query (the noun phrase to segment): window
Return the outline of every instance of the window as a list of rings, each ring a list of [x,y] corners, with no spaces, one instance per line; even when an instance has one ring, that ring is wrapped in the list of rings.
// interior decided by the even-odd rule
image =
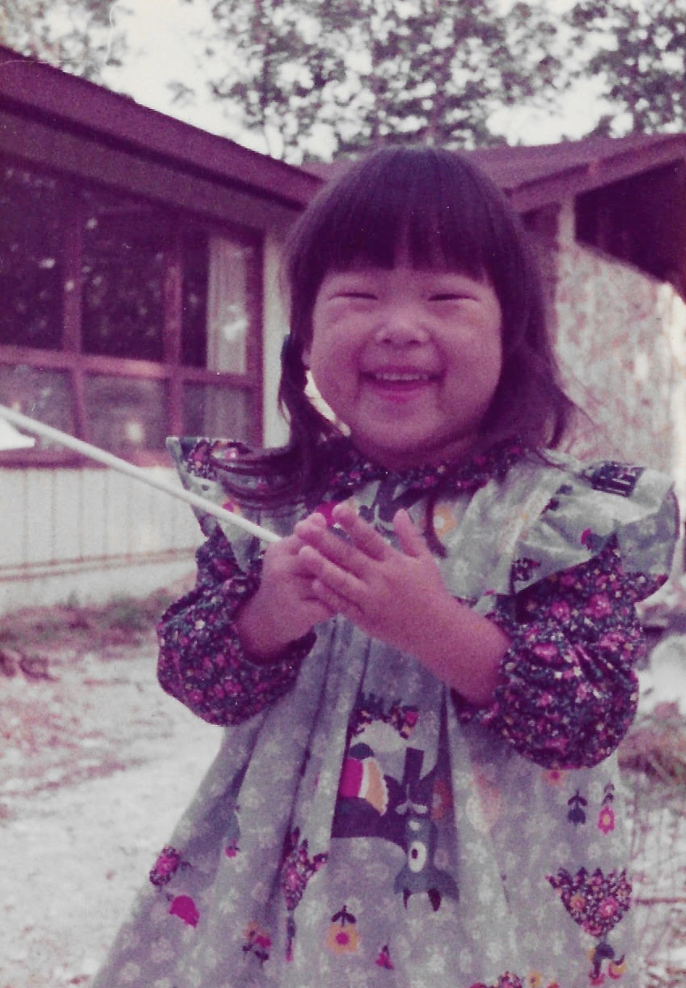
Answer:
[[[156,460],[164,457],[164,440],[168,434],[222,434],[252,442],[261,441],[260,318],[260,241],[255,232],[231,228],[140,199],[28,168],[0,156],[0,291],[4,302],[0,312],[0,402],[132,460]],[[55,455],[55,449],[40,439],[33,457]]]
[[[87,193],[82,195],[81,251],[81,321],[82,347],[85,353],[162,362],[164,354],[164,332],[165,328],[164,291],[167,256],[173,249],[173,226],[152,208],[109,195]]]
[[[3,301],[0,307],[0,342],[11,344],[54,348],[60,346],[62,313],[62,294],[63,270],[61,264],[62,204],[57,183],[53,180],[7,165],[3,170],[0,185],[0,294]]]

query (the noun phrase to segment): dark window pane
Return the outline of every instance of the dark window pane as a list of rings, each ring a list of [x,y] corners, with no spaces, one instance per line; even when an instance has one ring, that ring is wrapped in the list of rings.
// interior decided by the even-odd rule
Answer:
[[[82,272],[82,330],[83,348],[86,353],[159,361],[163,354],[165,256],[170,244],[170,236],[164,216],[151,207],[111,195],[89,193],[84,193],[84,214]]]
[[[207,359],[207,299],[208,277],[208,235],[200,230],[186,230],[182,236],[183,276],[182,343],[182,363],[187,366],[205,367]]]
[[[8,366],[0,365],[0,403],[62,431],[74,434],[73,408],[69,374],[64,372],[44,370],[25,365]],[[36,439],[36,448],[48,448],[61,449],[61,445],[41,437]]]
[[[244,391],[223,386],[195,384],[190,384],[185,387],[184,398],[184,433],[191,436],[229,437],[236,440],[249,441],[250,432],[248,396]]]
[[[62,215],[60,190],[55,179],[1,162],[0,171],[0,344],[27,346],[54,349],[60,347],[62,334],[63,261],[62,256]]]
[[[166,422],[166,389],[163,383],[152,380],[100,375],[93,375],[86,378],[85,395],[91,442],[119,456],[127,457],[143,450],[163,450],[167,431]]]

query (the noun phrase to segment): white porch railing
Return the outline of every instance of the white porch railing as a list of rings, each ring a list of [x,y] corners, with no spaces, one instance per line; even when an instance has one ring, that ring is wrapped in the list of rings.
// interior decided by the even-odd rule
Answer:
[[[0,614],[27,604],[34,606],[61,602],[74,595],[82,602],[100,600],[119,593],[142,594],[159,587],[192,569],[194,551],[202,536],[190,508],[167,495],[109,469],[8,469],[0,471]],[[171,469],[153,468],[166,479],[173,480],[174,474]]]

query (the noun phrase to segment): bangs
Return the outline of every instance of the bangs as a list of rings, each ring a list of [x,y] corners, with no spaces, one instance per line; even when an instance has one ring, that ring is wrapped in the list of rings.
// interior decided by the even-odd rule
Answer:
[[[312,229],[316,257],[308,261],[324,276],[327,272],[368,266],[392,268],[402,254],[416,268],[455,270],[480,279],[488,270],[487,258],[492,258],[497,241],[490,216],[476,187],[470,167],[456,168],[456,154],[400,148],[385,150],[361,166],[353,166],[327,197],[325,192],[316,216],[318,229]]]
[[[391,268],[403,260],[415,268],[453,271],[480,280],[486,278],[496,291],[503,313],[504,343],[516,342],[528,318],[532,285],[520,223],[506,198],[490,179],[458,153],[441,148],[387,147],[351,165],[342,177],[325,186],[292,228],[287,247],[285,273],[290,295],[292,337],[306,347],[312,334],[311,316],[322,281],[331,272],[368,267]]]
[[[290,301],[290,330],[283,348],[279,401],[290,427],[290,439],[283,456],[293,457],[303,490],[316,490],[318,444],[339,435],[338,426],[319,411],[309,395],[306,352],[312,341],[314,306],[324,278],[330,273],[368,267],[390,269],[403,262],[416,268],[451,271],[491,283],[501,306],[503,363],[500,381],[480,425],[479,442],[485,445],[516,434],[536,448],[560,444],[574,409],[561,384],[559,370],[548,332],[542,281],[535,250],[512,205],[494,182],[462,155],[442,148],[386,147],[353,164],[321,190],[293,226],[288,237],[282,273]]]

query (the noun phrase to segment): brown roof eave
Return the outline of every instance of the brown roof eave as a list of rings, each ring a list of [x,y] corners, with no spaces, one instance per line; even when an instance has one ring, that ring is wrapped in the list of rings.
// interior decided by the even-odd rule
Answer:
[[[503,186],[517,210],[523,212],[557,202],[652,170],[658,167],[686,162],[686,134],[656,136],[654,143],[647,143],[639,148],[625,148],[610,156],[602,156],[592,161],[557,171],[553,174],[532,179],[508,188],[505,182]]]
[[[298,168],[243,147],[226,138],[219,137],[140,105],[131,99],[0,46],[0,104],[20,115],[42,118],[50,124],[86,134],[94,141],[134,152],[139,156],[164,160],[182,170],[189,170],[292,207],[301,208],[309,202],[321,183],[316,177]]]

